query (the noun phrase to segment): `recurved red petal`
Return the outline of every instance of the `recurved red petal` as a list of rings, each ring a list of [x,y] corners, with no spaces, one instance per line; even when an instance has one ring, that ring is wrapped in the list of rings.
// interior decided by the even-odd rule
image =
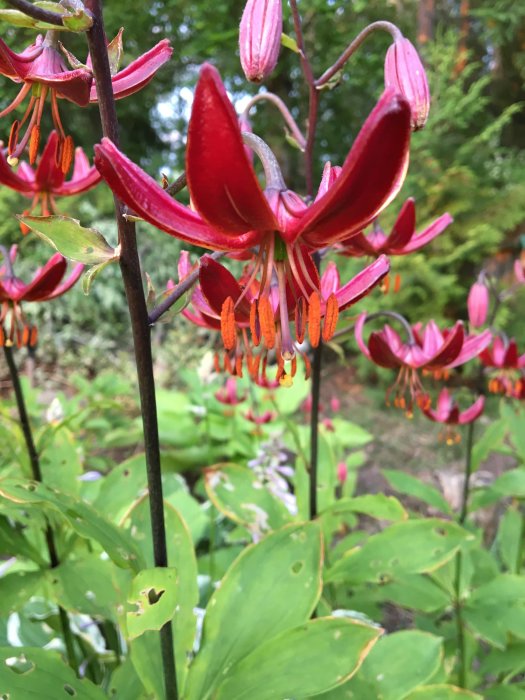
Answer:
[[[396,195],[404,180],[408,164],[410,133],[410,108],[405,99],[387,89],[367,119],[346,159],[340,175],[327,193],[312,205],[295,229],[295,236],[302,235],[306,243],[315,248],[320,248],[343,240],[355,232],[364,229]]]
[[[478,418],[482,413],[484,409],[485,401],[485,396],[480,396],[469,408],[459,414],[458,423],[461,424],[466,424],[472,422]]]
[[[398,248],[403,248],[411,239],[415,232],[415,204],[413,198],[408,198],[403,205],[397,217],[391,232],[387,240],[388,251]]]
[[[402,364],[401,360],[394,354],[380,333],[376,332],[372,332],[369,338],[368,347],[371,359],[380,366],[391,369],[401,366]]]
[[[235,304],[241,295],[243,290],[235,278],[229,271],[229,270],[208,255],[204,255],[201,259],[200,263],[199,278],[201,289],[212,310],[220,316],[221,311],[224,301],[230,296]],[[245,296],[235,308],[235,316],[238,321],[248,321],[250,313],[250,305]]]
[[[69,276],[62,283],[57,286],[53,292],[46,296],[45,300],[50,300],[62,295],[68,291],[77,282],[83,271],[85,266],[80,263],[74,266]]]
[[[227,95],[217,70],[209,64],[204,64],[195,93],[189,128],[186,161],[186,170],[191,198],[197,210],[208,223],[224,233],[242,233],[253,230],[266,231],[280,228],[264,196],[252,166],[246,155],[236,115]]]
[[[411,240],[405,245],[394,250],[392,246],[392,254],[406,254],[417,251],[442,233],[453,221],[453,217],[449,214],[445,213],[435,221],[421,233],[413,236]]]
[[[69,196],[85,192],[97,185],[103,179],[95,166],[90,166],[89,161],[82,148],[78,147],[75,150],[75,157],[72,177],[69,181],[65,181],[60,187],[56,188],[54,194],[61,196]]]
[[[492,335],[491,331],[487,329],[478,335],[469,335],[464,341],[460,352],[456,359],[446,366],[450,368],[453,368],[463,364],[480,355],[488,346],[492,340]]]
[[[40,192],[53,192],[63,184],[64,179],[64,175],[61,168],[56,166],[56,153],[59,140],[58,135],[56,131],[52,131],[43,150],[36,170],[35,179],[36,189]]]
[[[336,297],[340,311],[355,303],[368,294],[385,276],[389,272],[390,266],[389,259],[383,255],[359,273],[345,285],[336,292]]]
[[[41,41],[27,47],[25,51],[20,54],[18,54],[11,50],[4,41],[0,38],[0,74],[15,80],[23,78],[30,68],[32,63],[38,55],[42,52]]]
[[[173,50],[168,39],[163,39],[151,49],[131,63],[125,68],[115,74],[112,78],[113,91],[115,99],[121,99],[140,90],[144,86],[151,81],[158,69],[171,58]],[[90,94],[90,102],[97,102],[98,98],[95,83],[92,84]]]
[[[258,243],[258,232],[252,232],[241,235],[229,235],[215,230],[205,223],[198,214],[175,200],[167,193],[148,175],[119,151],[109,139],[105,138],[95,148],[95,165],[114,193],[140,216],[158,228],[173,236],[198,246],[219,250],[243,250]]]
[[[63,277],[67,267],[67,261],[60,253],[56,253],[48,261],[37,273],[31,282],[22,289],[16,300],[25,301],[39,301],[47,299],[54,291],[60,283]]]
[[[464,341],[464,330],[462,322],[457,322],[441,347],[433,356],[428,359],[426,366],[430,369],[440,369],[444,367],[451,367],[453,362],[457,359],[462,349]]]
[[[24,177],[26,171],[19,169],[16,173],[8,163],[4,154],[4,150],[0,148],[0,183],[27,196],[34,194],[35,190],[32,179],[29,177]]]

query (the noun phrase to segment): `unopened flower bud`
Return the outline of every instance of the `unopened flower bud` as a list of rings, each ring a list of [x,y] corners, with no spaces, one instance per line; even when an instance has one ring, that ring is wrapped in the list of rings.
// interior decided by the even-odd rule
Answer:
[[[385,87],[393,87],[404,96],[411,106],[411,120],[412,130],[421,129],[427,121],[430,105],[430,96],[428,83],[425,71],[416,49],[408,39],[403,37],[394,42],[388,49],[385,60]]]
[[[342,485],[346,482],[348,474],[348,468],[345,462],[340,462],[337,466],[337,478],[338,482]]]
[[[489,306],[489,290],[481,275],[476,282],[472,286],[469,293],[467,303],[468,313],[470,325],[474,328],[482,326],[486,323]]]
[[[239,43],[240,47],[240,56],[242,67],[247,79],[256,82],[262,82],[275,68],[279,54],[282,30],[282,5],[281,0],[248,0],[241,18]]]

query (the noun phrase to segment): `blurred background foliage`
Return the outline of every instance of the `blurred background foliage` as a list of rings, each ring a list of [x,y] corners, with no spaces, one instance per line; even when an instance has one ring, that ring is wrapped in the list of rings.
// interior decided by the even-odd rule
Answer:
[[[431,116],[425,129],[414,134],[409,175],[401,194],[380,219],[387,231],[407,195],[416,197],[419,230],[447,210],[455,217],[454,225],[422,252],[393,261],[394,272],[401,273],[402,285],[398,294],[374,295],[366,301],[367,307],[395,308],[415,320],[466,318],[466,292],[482,266],[512,285],[512,262],[520,253],[525,234],[525,5],[508,0],[478,0],[366,1],[304,0],[301,5],[306,43],[317,76],[325,70],[364,26],[380,18],[395,22],[418,46],[427,68],[432,96]],[[246,83],[238,59],[238,23],[244,3],[240,0],[225,0],[214,3],[156,0],[147,11],[133,11],[125,0],[114,0],[105,7],[106,28],[109,37],[125,26],[123,66],[166,36],[173,42],[174,56],[145,90],[118,103],[123,150],[157,179],[163,171],[171,178],[183,171],[185,134],[191,96],[200,65],[205,59],[218,66],[234,101],[240,103],[259,90],[270,89],[286,101],[301,127],[305,126],[307,101],[297,55],[283,48],[277,69],[263,88]],[[82,345],[87,369],[118,362],[119,353],[129,348],[125,303],[117,269],[109,267],[96,281],[88,298],[79,287],[54,303],[28,310],[41,326],[38,352],[48,359],[74,357],[77,346]],[[317,177],[326,159],[341,164],[366,116],[383,90],[383,58],[390,41],[389,35],[378,32],[369,37],[358,53],[351,58],[337,87],[322,94],[317,146]],[[279,115],[272,105],[261,102],[251,113],[254,131],[264,137],[276,152],[289,186],[303,192],[302,155],[287,142]],[[26,275],[51,252],[31,235],[21,241],[14,215],[28,206],[23,198],[3,187],[0,191],[0,241],[4,244],[21,243],[20,277]],[[180,243],[144,224],[139,224],[139,243],[144,267],[159,290],[175,275]],[[63,212],[103,231],[114,242],[111,195],[103,184],[97,190],[62,204]],[[60,113],[75,139],[92,157],[92,146],[101,138],[95,105],[83,111],[65,102]],[[156,338],[169,355],[189,346],[195,330],[179,317],[173,325],[156,328]],[[3,27],[3,36],[13,48],[22,48],[34,38],[31,33]],[[505,312],[510,335],[519,335],[519,295]],[[0,109],[13,99],[17,87],[5,79],[0,85]],[[85,55],[84,38],[67,36],[67,47],[83,61]],[[364,260],[340,260],[344,275],[361,268]],[[4,119],[0,138],[7,139],[9,124]],[[293,34],[290,18],[285,15],[285,32]]]

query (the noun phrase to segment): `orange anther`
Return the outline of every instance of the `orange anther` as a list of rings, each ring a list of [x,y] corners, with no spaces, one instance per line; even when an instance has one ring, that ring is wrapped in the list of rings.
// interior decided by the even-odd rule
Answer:
[[[236,331],[235,324],[234,303],[232,297],[228,297],[223,303],[221,310],[221,334],[224,346],[226,350],[232,350],[236,344]]]
[[[291,376],[294,377],[296,373],[297,369],[297,360],[296,356],[294,356],[291,362]]]
[[[338,303],[335,294],[331,293],[327,301],[322,335],[323,341],[327,342],[332,338],[335,332],[337,325],[339,313]]]
[[[221,369],[220,362],[219,358],[218,353],[215,353],[213,359],[213,363],[216,373],[220,373],[222,371]]]
[[[258,346],[260,342],[260,325],[258,320],[257,307],[257,301],[253,301],[250,307],[250,329],[254,345]]]
[[[390,286],[390,275],[386,275],[380,285],[380,290],[383,294],[387,294],[389,290]]]
[[[29,345],[30,347],[34,347],[37,343],[38,339],[38,331],[36,326],[33,326],[31,329],[29,341]]]
[[[314,291],[311,295],[309,300],[308,319],[308,328],[310,343],[314,348],[318,346],[320,340],[321,326],[321,306],[319,292]]]
[[[395,293],[399,292],[401,285],[401,278],[399,274],[400,273],[396,273],[394,280],[394,284],[393,289],[394,293]]]
[[[235,359],[235,375],[241,378],[243,377],[242,366],[243,360],[243,356],[242,354],[238,354]]]
[[[29,143],[29,161],[30,165],[34,164],[37,156],[40,140],[40,127],[37,123],[32,127]]]
[[[5,343],[5,333],[3,328],[4,327],[0,325],[0,347],[4,347]]]
[[[12,155],[12,154],[16,148],[18,142],[18,138],[20,123],[17,119],[12,124],[8,141],[8,145],[7,149],[8,155]]]
[[[262,335],[266,349],[272,349],[275,344],[275,324],[273,311],[270,300],[266,297],[261,297],[258,302],[258,316]]]
[[[298,343],[302,343],[304,339],[306,327],[306,317],[307,311],[305,298],[301,296],[298,301],[295,310],[295,318],[296,338]]]
[[[64,141],[61,157],[61,164],[60,162],[62,173],[65,175],[69,170],[71,166],[73,160],[74,150],[74,143],[72,138],[69,134]]]
[[[30,337],[30,330],[28,326],[24,326],[21,335],[20,344],[24,347],[28,345]]]
[[[234,374],[231,359],[228,353],[224,353],[224,367],[225,371],[232,375]]]
[[[305,366],[305,379],[309,380],[311,373],[311,363],[307,355],[305,354],[304,353],[303,358]]]

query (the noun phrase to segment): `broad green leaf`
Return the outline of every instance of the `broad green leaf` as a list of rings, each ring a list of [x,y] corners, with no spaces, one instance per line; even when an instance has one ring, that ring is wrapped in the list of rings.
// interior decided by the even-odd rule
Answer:
[[[448,514],[452,512],[449,504],[443,496],[436,488],[424,483],[419,479],[400,470],[388,469],[383,469],[382,472],[390,485],[400,493],[415,497],[442,512]]]
[[[44,581],[45,571],[20,571],[4,574],[2,577],[0,586],[1,590],[0,601],[0,614],[6,617],[12,612],[22,608],[27,601],[40,589]]]
[[[508,496],[516,498],[525,498],[525,467],[516,468],[503,473],[491,484],[490,490],[494,491],[502,496]]]
[[[199,595],[197,580],[197,564],[191,534],[184,520],[174,507],[165,502],[165,521],[167,537],[168,563],[177,570],[178,582],[177,604],[172,623],[173,625],[177,672],[179,689],[183,689],[189,661],[195,637],[196,619],[193,610],[198,605]],[[129,522],[138,545],[142,550],[146,561],[153,561],[151,530],[148,498],[146,498],[136,504],[129,514]]]
[[[147,483],[145,454],[137,454],[116,466],[104,478],[97,497],[93,504],[97,511],[105,514],[115,522],[119,522],[123,514],[140,498],[147,492]]]
[[[521,548],[523,533],[523,517],[518,508],[510,506],[506,511],[501,518],[496,536],[495,543],[501,561],[510,573],[518,573],[520,568]]]
[[[424,686],[415,690],[407,696],[405,700],[483,700],[482,696],[478,694],[455,686],[442,684],[444,685],[432,685]]]
[[[337,464],[335,454],[328,436],[321,429],[318,436],[318,464],[317,487],[317,493],[318,507],[321,512],[331,506],[335,500],[335,490],[337,483]]]
[[[430,572],[448,561],[465,541],[472,539],[472,535],[454,523],[437,519],[425,519],[423,520],[410,520],[392,525],[382,532],[372,536],[362,546],[350,550],[326,573],[326,581],[333,582],[359,583],[368,581],[385,582],[406,574]]]
[[[82,227],[78,220],[62,216],[35,217],[27,215],[16,217],[47,243],[53,247],[65,257],[74,261],[87,264],[98,264],[114,259],[118,259],[119,252],[110,246],[103,236],[97,230]]]
[[[510,685],[496,685],[496,686],[484,692],[485,692],[485,700],[525,700],[525,688],[520,688]]]
[[[515,402],[512,403],[515,405],[502,401],[500,405],[500,410],[503,421],[505,422],[509,431],[509,438],[516,450],[518,456],[522,462],[525,462],[525,411],[520,407],[516,407]]]
[[[441,665],[443,653],[442,644],[442,639],[424,632],[412,630],[393,633],[379,640],[365,660],[358,677],[376,689],[375,697],[384,700],[400,700],[404,698],[412,691],[429,680],[434,675]],[[347,686],[351,688],[353,681]]]
[[[514,635],[520,639],[525,639],[525,577],[512,574],[503,574],[475,590],[465,604],[464,611],[465,620],[473,632],[497,647],[503,648],[507,645],[509,634]]]
[[[523,672],[525,669],[525,642],[511,644],[504,649],[492,648],[488,655],[482,661],[480,665],[480,673],[497,676],[500,674],[510,674],[511,677]]]
[[[127,698],[135,700],[151,700],[151,695],[147,694],[145,689],[133,665],[131,658],[129,657],[112,673],[108,689],[108,696],[117,700],[121,698],[124,700]]]
[[[321,592],[322,546],[320,529],[317,523],[312,523],[290,525],[268,535],[258,543],[247,547],[234,563],[209,601],[204,622],[201,648],[189,670],[186,689],[187,700],[208,700],[224,676],[225,671],[264,642],[285,630],[306,622],[315,608]]]
[[[46,567],[49,563],[42,555],[34,545],[30,543],[21,530],[15,525],[10,523],[7,518],[0,516],[0,552],[3,552],[28,558],[40,566]]]
[[[406,520],[408,516],[407,512],[397,498],[383,494],[368,494],[351,498],[340,499],[329,508],[321,514],[321,518],[327,515],[342,515],[346,513],[355,513],[364,514],[380,520],[386,520],[395,522]]]
[[[78,700],[108,700],[104,692],[87,679],[78,679],[72,669],[63,662],[57,652],[29,647],[9,647],[0,649],[0,692],[7,692],[8,700],[56,700],[60,698],[74,697]]]
[[[129,605],[134,607],[126,614],[127,630],[130,639],[136,638],[147,631],[159,630],[174,616],[178,598],[178,578],[177,571],[173,568],[155,568],[141,570],[133,580],[128,598]]]
[[[381,629],[346,619],[330,617],[313,620],[291,630],[286,631],[264,643],[230,669],[214,695],[217,700],[267,700],[317,694],[328,690],[348,680],[357,670],[381,633]]]
[[[298,46],[294,38],[282,32],[281,37],[281,44],[285,47],[296,53],[300,53]]]
[[[156,700],[164,700],[165,696],[163,674],[162,657],[160,645],[160,636],[158,632],[145,632],[144,634],[130,642],[130,657],[136,673],[148,694],[148,699],[153,698]],[[123,700],[127,700],[127,696],[123,696]]]
[[[83,472],[79,451],[79,447],[76,443],[73,434],[65,427],[55,430],[51,443],[47,444],[40,457],[43,481],[49,488],[58,488],[61,492],[78,496],[79,484],[78,478]]]
[[[43,484],[31,481],[23,481],[12,479],[2,479],[0,483],[0,496],[7,500],[11,504],[18,504],[23,511],[33,508],[39,514],[43,508],[53,513],[59,513],[80,536],[97,541],[117,565],[125,568],[129,567],[136,570],[141,568],[140,554],[133,541],[128,535],[104,518],[90,505],[69,495],[63,494],[56,489],[50,490]]]
[[[255,536],[259,538],[271,530],[275,530],[291,521],[292,517],[283,502],[274,496],[268,488],[268,484],[263,482],[252,469],[233,464],[220,464],[205,470],[205,485],[208,496],[217,509],[229,518],[246,527]]]
[[[480,439],[475,442],[472,453],[472,469],[477,470],[483,461],[487,459],[493,451],[497,451],[502,445],[508,430],[508,426],[505,420],[501,419],[490,424],[484,431]]]
[[[365,446],[373,440],[373,435],[365,429],[354,423],[342,418],[336,417],[332,420],[339,445],[347,449],[353,449]]]
[[[123,602],[119,597],[113,582],[112,573],[114,566],[111,562],[92,555],[80,560],[67,560],[55,568],[46,572],[52,599],[67,610],[92,616],[117,621],[117,606]]]
[[[383,600],[387,600],[398,605],[409,609],[418,610],[425,612],[433,612],[444,609],[450,604],[450,597],[437,585],[425,575],[413,574],[400,577],[377,588],[379,598]]]

